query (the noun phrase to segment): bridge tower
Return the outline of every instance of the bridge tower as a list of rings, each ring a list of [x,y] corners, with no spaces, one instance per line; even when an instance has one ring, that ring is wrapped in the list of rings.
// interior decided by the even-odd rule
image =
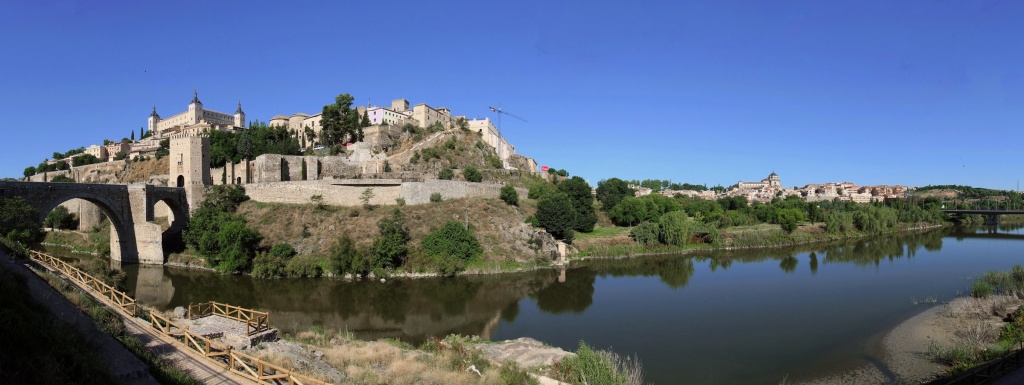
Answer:
[[[194,211],[203,198],[204,187],[212,185],[210,173],[210,141],[208,136],[203,135],[199,136],[178,136],[171,139],[170,146],[169,186],[174,187],[181,187],[185,189],[186,196],[190,211]]]

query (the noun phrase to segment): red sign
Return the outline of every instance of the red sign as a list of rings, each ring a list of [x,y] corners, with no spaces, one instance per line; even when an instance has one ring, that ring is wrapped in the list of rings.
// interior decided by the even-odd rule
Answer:
[[[549,167],[547,166],[541,166],[541,171],[545,173],[547,173],[549,169]]]

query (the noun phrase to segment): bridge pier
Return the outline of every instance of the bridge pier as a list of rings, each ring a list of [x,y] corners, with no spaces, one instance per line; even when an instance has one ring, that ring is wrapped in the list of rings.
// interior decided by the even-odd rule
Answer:
[[[999,225],[999,219],[1000,215],[998,214],[987,214],[989,215],[985,215],[985,225]]]

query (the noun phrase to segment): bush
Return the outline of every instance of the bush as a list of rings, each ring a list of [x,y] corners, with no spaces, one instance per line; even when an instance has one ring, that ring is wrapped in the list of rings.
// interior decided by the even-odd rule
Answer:
[[[637,360],[629,358],[624,360],[614,353],[605,351],[596,351],[581,341],[575,355],[566,357],[556,364],[554,368],[559,380],[575,384],[595,384],[624,385],[643,384],[642,368]]]
[[[401,265],[408,252],[407,248],[407,244],[410,239],[409,233],[404,227],[404,217],[399,209],[396,208],[393,212],[392,216],[383,218],[378,223],[378,227],[381,235],[373,241],[370,250],[370,258],[368,265],[364,268],[372,271],[394,268]]]
[[[662,215],[659,221],[659,240],[663,243],[675,246],[684,246],[694,234],[698,225],[689,219],[684,211],[674,211]]]
[[[432,193],[429,198],[430,202],[434,202],[434,203],[443,201],[442,200],[442,197],[440,193],[438,192],[434,192],[436,193]]]
[[[532,227],[537,228],[535,227],[540,227],[540,224],[536,216],[530,215],[532,216],[528,216],[525,220],[525,223],[530,224]]]
[[[309,255],[303,255],[291,259],[286,265],[285,270],[288,277],[319,277],[323,274],[322,262],[323,262],[321,257]]]
[[[344,234],[338,239],[337,243],[333,249],[329,259],[329,267],[328,272],[333,274],[340,275],[350,272],[356,274],[360,273],[364,274],[369,272],[365,258],[357,250],[353,241],[348,234]]]
[[[518,206],[518,194],[515,188],[511,185],[507,183],[500,191],[500,199],[506,203],[513,206]]]
[[[798,224],[804,220],[804,214],[801,210],[789,208],[791,209],[783,209],[778,211],[776,220],[785,232],[790,233],[796,230]]]
[[[287,261],[270,253],[263,252],[258,254],[253,261],[252,276],[258,278],[271,278],[282,277],[286,275],[286,269]]]
[[[975,298],[987,298],[992,295],[993,289],[991,285],[985,281],[980,279],[975,281],[971,288],[971,296]]]
[[[79,222],[77,216],[69,211],[65,206],[57,206],[48,214],[44,220],[44,226],[57,229],[73,229],[77,228]]]
[[[478,169],[472,166],[468,166],[463,169],[463,175],[467,181],[472,182],[482,182],[482,175]]]
[[[483,252],[483,248],[473,234],[460,223],[455,221],[449,221],[440,229],[426,236],[421,242],[423,253],[437,264],[439,272],[445,275],[452,275],[465,269],[466,264],[480,256]]]
[[[637,226],[630,230],[630,237],[635,241],[643,245],[651,245],[659,243],[660,236],[660,232],[658,224],[651,222],[642,222]]]
[[[397,197],[399,198],[395,198],[396,204],[401,207],[406,205],[406,202],[404,198],[402,197]]]
[[[443,180],[450,180],[454,178],[454,172],[449,168],[443,168],[438,174],[438,179]]]

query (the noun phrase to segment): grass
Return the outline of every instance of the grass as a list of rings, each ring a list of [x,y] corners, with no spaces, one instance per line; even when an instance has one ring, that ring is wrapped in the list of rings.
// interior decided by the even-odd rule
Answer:
[[[63,279],[46,271],[42,276],[49,284],[60,292],[94,321],[100,330],[116,339],[137,357],[147,364],[151,375],[161,384],[196,385],[202,384],[183,371],[178,369],[163,361],[148,349],[141,340],[134,336],[126,333],[123,319],[118,313],[100,304],[87,294]]]
[[[575,355],[570,356],[555,364],[553,369],[556,379],[573,384],[639,385],[644,383],[643,369],[638,359],[634,357],[622,357],[610,351],[595,351],[585,343],[581,341]]]
[[[113,383],[95,353],[95,349],[73,328],[57,320],[57,317],[32,299],[27,290],[25,280],[0,266],[0,308],[4,310],[0,316],[0,347],[0,367],[5,368],[0,373],[0,383],[50,383],[54,384],[63,383],[98,384]]]
[[[595,226],[594,231],[589,233],[581,232],[575,233],[574,238],[575,241],[583,241],[595,238],[603,238],[621,236],[625,235],[628,236],[630,228],[628,227],[622,227],[611,225],[613,226]]]

